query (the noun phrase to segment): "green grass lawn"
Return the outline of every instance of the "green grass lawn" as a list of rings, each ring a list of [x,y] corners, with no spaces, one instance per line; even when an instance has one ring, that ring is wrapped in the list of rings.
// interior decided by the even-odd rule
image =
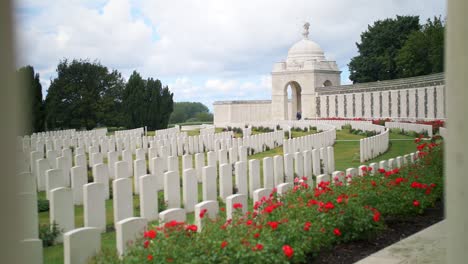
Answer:
[[[359,161],[359,140],[364,136],[350,134],[348,130],[337,131],[337,140],[357,140],[355,141],[337,141],[334,147],[335,155],[335,164],[336,170],[344,170],[351,167],[357,168],[361,164]],[[364,164],[368,164],[410,153],[415,151],[415,145],[413,141],[414,138],[403,135],[391,133],[389,139],[405,139],[407,140],[392,141],[388,151],[382,155]],[[59,264],[63,263],[63,246],[60,244],[50,247],[44,248],[44,263],[55,263]],[[271,157],[284,154],[282,146],[264,152],[255,154],[248,157],[249,160],[254,159],[262,160],[266,157]],[[112,231],[102,234],[102,248],[111,250],[115,249],[115,232]],[[113,207],[112,200],[106,200],[106,222],[109,228],[113,226]],[[83,206],[75,206],[75,227],[83,227]],[[49,224],[49,212],[41,212],[39,215],[39,224]],[[134,208],[134,215],[139,216],[139,196],[133,196]],[[314,131],[308,132],[299,132],[293,131],[293,137],[314,133]],[[202,184],[198,184],[199,201],[202,201]],[[187,215],[187,222],[193,223],[194,217],[193,213]],[[38,192],[38,198],[45,199],[45,192]],[[263,170],[261,161],[260,166],[261,183],[263,181]],[[164,196],[163,191],[159,191],[158,196],[162,202]],[[179,168],[182,172],[182,164],[181,157],[179,157]],[[251,209],[253,201],[249,200],[249,208]],[[225,206],[220,200],[220,207]],[[159,211],[163,210],[160,203]],[[221,132],[217,127],[216,132]],[[157,224],[157,222],[152,222],[152,224]]]

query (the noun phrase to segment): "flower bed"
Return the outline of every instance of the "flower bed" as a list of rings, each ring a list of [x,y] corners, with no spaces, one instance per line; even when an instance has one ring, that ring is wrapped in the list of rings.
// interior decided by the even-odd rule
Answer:
[[[204,217],[205,211],[200,212],[204,222],[203,231],[199,233],[196,226],[184,223],[173,222],[167,223],[162,227],[154,227],[147,231],[142,239],[136,241],[122,260],[118,259],[115,254],[102,253],[93,260],[97,263],[163,263],[167,262],[182,263],[273,263],[304,262],[307,256],[314,256],[321,250],[342,242],[371,238],[385,229],[385,217],[414,215],[420,213],[426,208],[431,206],[442,197],[443,186],[442,147],[434,143],[424,143],[417,146],[420,153],[417,163],[388,171],[380,170],[372,177],[369,168],[364,168],[366,175],[362,177],[346,178],[344,183],[334,179],[332,183],[323,181],[317,188],[311,188],[304,180],[297,180],[293,189],[280,197],[274,190],[269,198],[256,203],[251,211],[241,216],[241,204],[234,204],[237,212],[232,220],[225,221],[225,215],[222,211],[216,221]]]

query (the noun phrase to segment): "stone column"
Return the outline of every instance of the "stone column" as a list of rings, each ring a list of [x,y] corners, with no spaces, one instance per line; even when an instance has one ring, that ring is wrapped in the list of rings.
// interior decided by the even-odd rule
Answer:
[[[466,138],[468,131],[468,124],[466,120],[468,113],[468,108],[466,105],[466,100],[468,93],[466,86],[468,82],[468,76],[465,71],[468,69],[468,64],[466,47],[468,46],[468,29],[465,19],[468,8],[468,2],[464,0],[450,0],[448,3],[448,22],[446,26],[446,49],[445,58],[447,107],[448,127],[448,136],[446,140],[445,171],[445,178],[446,210],[447,222],[446,226],[448,233],[447,246],[447,259],[446,263],[465,263],[468,258],[468,252],[465,247],[468,241],[468,230],[465,225],[468,221],[468,212],[465,207],[468,202],[468,195],[466,188],[468,181],[466,174],[468,170],[468,156],[466,152],[468,145]]]

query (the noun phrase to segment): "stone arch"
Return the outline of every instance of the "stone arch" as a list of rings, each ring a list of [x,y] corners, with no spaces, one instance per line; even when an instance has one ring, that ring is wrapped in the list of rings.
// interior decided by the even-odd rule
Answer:
[[[296,120],[296,116],[298,112],[300,112],[302,116],[302,88],[300,84],[296,81],[288,81],[284,87],[285,105],[285,116],[287,120]],[[291,95],[291,98],[289,98],[289,95]]]
[[[323,84],[324,87],[331,86],[333,85],[331,81],[330,80],[326,80]]]

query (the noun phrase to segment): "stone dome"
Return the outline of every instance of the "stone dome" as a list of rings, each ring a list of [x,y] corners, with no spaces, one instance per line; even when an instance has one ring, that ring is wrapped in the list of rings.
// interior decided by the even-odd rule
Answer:
[[[323,51],[318,44],[312,41],[305,37],[305,38],[296,43],[289,49],[288,53],[287,62],[290,63],[296,62],[297,63],[302,63],[305,61],[313,60],[320,61],[325,60],[324,52]]]

